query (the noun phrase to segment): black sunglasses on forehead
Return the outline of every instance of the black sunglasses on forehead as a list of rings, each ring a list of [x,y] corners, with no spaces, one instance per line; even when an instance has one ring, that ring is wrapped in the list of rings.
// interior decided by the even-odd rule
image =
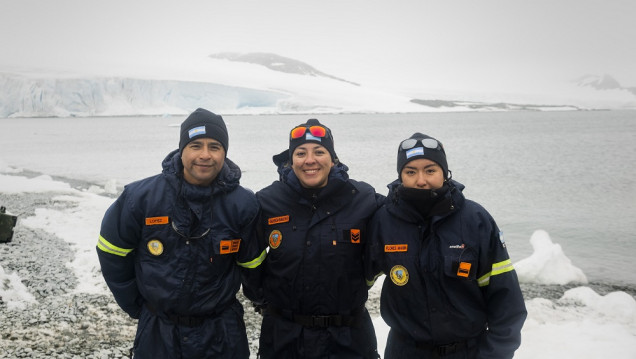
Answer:
[[[423,147],[431,149],[437,149],[441,148],[441,144],[436,140],[431,138],[426,138],[424,139],[407,139],[401,142],[400,147],[403,150],[408,150],[414,148],[417,144],[418,142],[422,144]]]

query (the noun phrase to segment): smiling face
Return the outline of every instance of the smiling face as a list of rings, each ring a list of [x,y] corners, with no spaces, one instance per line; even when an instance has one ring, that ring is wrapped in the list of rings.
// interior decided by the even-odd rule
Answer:
[[[213,139],[207,138],[201,138],[190,142],[186,145],[182,151],[181,158],[184,168],[184,178],[188,183],[200,186],[207,186],[211,184],[217,176],[223,167],[225,156],[225,151],[221,143]]]
[[[324,146],[314,143],[308,142],[297,147],[294,151],[292,157],[292,168],[303,187],[308,188],[321,188],[327,185],[329,172],[334,165],[330,154]]]
[[[435,162],[428,159],[420,158],[421,159],[416,159],[409,162],[404,166],[400,174],[403,186],[408,188],[425,189],[437,189],[442,187],[444,183],[444,177],[442,168]]]

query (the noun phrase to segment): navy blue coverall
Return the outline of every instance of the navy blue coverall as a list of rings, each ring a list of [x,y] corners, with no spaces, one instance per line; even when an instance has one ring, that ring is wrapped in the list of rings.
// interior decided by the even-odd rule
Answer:
[[[266,305],[261,332],[259,354],[262,359],[277,358],[377,358],[377,347],[375,333],[371,319],[365,307],[368,291],[364,275],[363,254],[367,243],[366,230],[367,222],[380,205],[384,197],[377,194],[370,185],[349,179],[347,173],[348,168],[340,162],[331,169],[327,185],[317,192],[312,192],[302,188],[292,169],[286,166],[285,151],[274,161],[279,167],[280,180],[256,193],[263,212],[259,226],[259,235],[269,248],[267,257],[262,267],[264,277],[261,284]]]
[[[527,314],[521,290],[501,233],[492,217],[482,206],[465,198],[462,192],[464,186],[452,180],[447,181],[451,189],[446,193],[448,207],[443,213],[427,218],[397,195],[398,180],[389,185],[389,195],[383,207],[377,211],[370,223],[371,243],[367,264],[367,278],[371,285],[381,273],[386,274],[381,295],[381,316],[391,328],[384,359],[409,358],[511,358],[520,344],[520,332]]]
[[[241,173],[238,166],[226,157],[224,167],[210,187],[193,186],[185,181],[179,151],[175,150],[165,158],[161,174],[127,185],[121,195],[106,212],[102,224],[97,249],[103,275],[118,304],[130,316],[139,320],[134,346],[134,358],[249,358],[249,350],[243,318],[243,308],[236,298],[241,282],[241,271],[257,267],[265,257],[265,252],[258,249],[255,229],[259,208],[254,193],[238,185]]]

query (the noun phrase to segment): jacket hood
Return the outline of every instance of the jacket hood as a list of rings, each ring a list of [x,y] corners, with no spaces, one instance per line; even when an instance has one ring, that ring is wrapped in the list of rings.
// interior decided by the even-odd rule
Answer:
[[[230,192],[239,186],[242,173],[238,165],[226,157],[222,169],[213,183],[214,189],[226,192]],[[183,172],[184,168],[181,160],[181,156],[178,149],[169,153],[162,162],[163,169],[162,173],[169,178],[179,181],[183,180]]]

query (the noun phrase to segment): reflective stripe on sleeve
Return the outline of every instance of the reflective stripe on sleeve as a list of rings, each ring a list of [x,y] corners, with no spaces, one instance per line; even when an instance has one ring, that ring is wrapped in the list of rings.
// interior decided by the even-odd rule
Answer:
[[[267,255],[267,251],[263,249],[263,252],[256,258],[251,261],[242,263],[237,261],[238,265],[244,268],[252,269],[258,267],[265,259]]]
[[[510,259],[504,261],[492,264],[492,270],[484,275],[478,279],[478,285],[481,287],[488,285],[491,277],[497,275],[505,273],[514,270],[512,263]]]
[[[369,288],[373,286],[375,282],[378,278],[379,277],[385,273],[381,272],[379,272],[371,281],[367,279],[366,278],[366,283]]]
[[[100,235],[98,240],[97,247],[104,252],[124,257],[132,251],[134,250],[132,249],[127,249],[118,247],[114,245],[107,241],[104,237]]]

